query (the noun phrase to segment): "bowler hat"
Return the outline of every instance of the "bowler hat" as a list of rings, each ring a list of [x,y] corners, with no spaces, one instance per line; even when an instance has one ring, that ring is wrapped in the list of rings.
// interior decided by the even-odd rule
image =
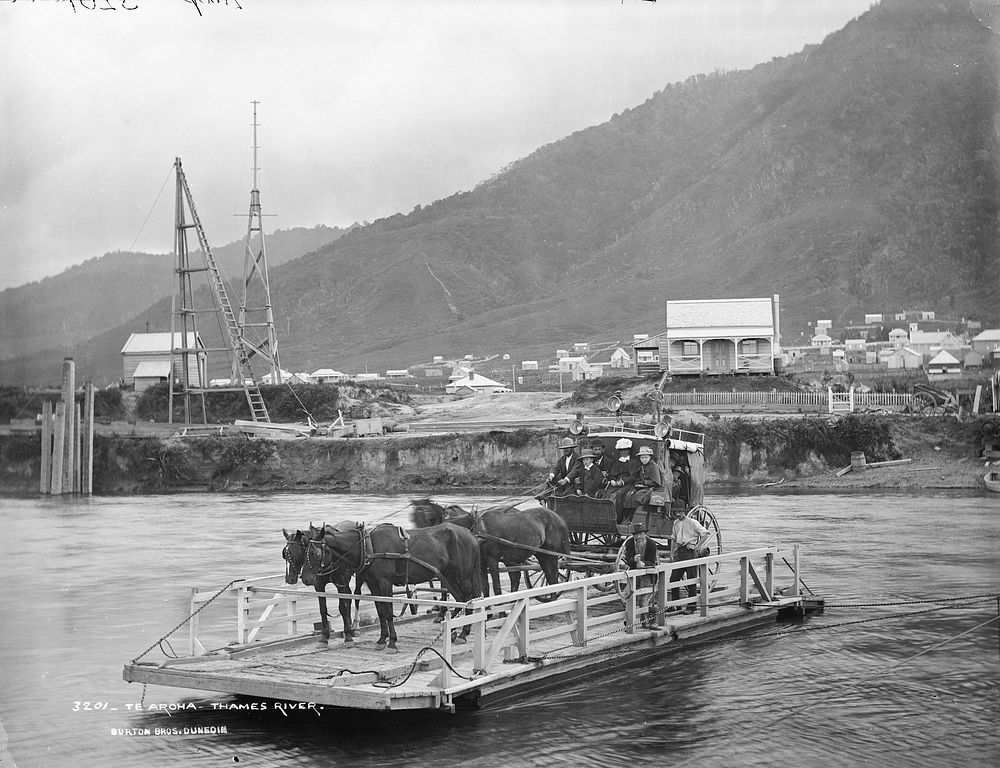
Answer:
[[[634,523],[631,528],[631,534],[645,533],[647,532],[647,528],[645,524],[641,523]]]

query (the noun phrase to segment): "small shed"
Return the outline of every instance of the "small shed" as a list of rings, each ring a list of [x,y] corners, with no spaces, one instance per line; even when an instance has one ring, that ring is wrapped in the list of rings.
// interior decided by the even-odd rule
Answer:
[[[123,377],[126,384],[135,384],[135,370],[145,362],[166,364],[166,372],[161,374],[164,370],[164,365],[150,366],[143,366],[143,386],[147,387],[159,380],[169,380],[170,374],[172,360],[174,381],[183,381],[182,350],[189,350],[187,378],[190,387],[203,387],[207,381],[207,352],[199,334],[192,332],[187,333],[186,344],[182,344],[182,333],[155,333],[132,333],[121,350],[123,365]]]

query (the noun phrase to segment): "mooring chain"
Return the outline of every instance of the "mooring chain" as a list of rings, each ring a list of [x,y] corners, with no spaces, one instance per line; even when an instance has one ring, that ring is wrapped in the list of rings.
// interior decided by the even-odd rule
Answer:
[[[160,638],[138,656],[132,660],[131,664],[134,664],[152,650],[158,646],[162,647],[162,643],[175,632],[191,620],[195,616],[235,584],[244,579],[234,579],[222,588],[208,600],[195,610],[172,629]]]
[[[1000,594],[996,593],[986,593],[982,594],[948,598],[925,599],[891,602],[869,603],[825,603],[824,608],[850,608],[883,607],[903,605],[928,604],[934,603],[957,602],[973,600],[993,600],[1000,598]]]

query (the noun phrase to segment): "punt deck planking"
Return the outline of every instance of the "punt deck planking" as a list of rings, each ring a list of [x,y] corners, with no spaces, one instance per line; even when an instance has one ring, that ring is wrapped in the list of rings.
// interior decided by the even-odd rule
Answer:
[[[651,571],[631,571],[576,580],[553,587],[542,587],[476,601],[474,613],[437,623],[428,615],[396,620],[400,649],[398,653],[377,649],[378,625],[363,627],[354,643],[343,643],[339,633],[323,646],[312,632],[279,639],[234,644],[208,653],[158,662],[134,661],[123,668],[125,681],[364,710],[454,710],[531,692],[642,659],[679,650],[690,643],[716,639],[775,621],[782,614],[802,615],[821,606],[823,601],[798,595],[798,572],[786,596],[772,590],[771,565],[777,550],[758,550],[721,556],[740,561],[739,587],[706,589],[697,597],[679,601],[697,605],[695,614],[667,613],[659,616],[660,632],[641,628],[635,578]],[[315,600],[315,594],[299,589],[264,589],[268,606],[287,600]],[[655,591],[659,605],[672,606],[667,589],[670,563],[655,568],[661,573]],[[451,630],[467,623],[471,630],[468,644],[452,643]],[[244,601],[262,597],[253,587],[238,587]],[[759,578],[751,560],[754,553],[765,560]],[[617,580],[624,585],[629,589],[600,591]],[[551,602],[536,602],[556,591],[561,593]],[[701,568],[700,580],[707,586],[707,568]],[[504,611],[507,615],[490,618],[489,611]],[[768,593],[752,595],[753,587]],[[248,602],[238,605],[245,615]],[[307,625],[303,613],[297,623]]]

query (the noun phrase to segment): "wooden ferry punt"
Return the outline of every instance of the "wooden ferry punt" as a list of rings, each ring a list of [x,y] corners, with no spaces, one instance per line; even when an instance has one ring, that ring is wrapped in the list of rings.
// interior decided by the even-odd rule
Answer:
[[[378,625],[364,627],[354,643],[343,643],[338,632],[327,647],[318,643],[313,624],[318,612],[315,591],[285,585],[278,576],[239,582],[220,590],[192,592],[188,655],[159,662],[137,659],[123,667],[125,681],[363,710],[429,710],[450,712],[525,693],[534,693],[554,684],[679,650],[690,644],[740,633],[786,616],[797,617],[822,607],[822,601],[800,595],[798,546],[785,552],[773,547],[721,554],[684,564],[698,566],[700,595],[670,603],[669,596],[670,583],[671,562],[644,570],[612,571],[564,583],[471,601],[472,612],[436,624],[428,614],[398,620],[399,654],[375,651]],[[694,607],[694,614],[661,612],[656,619],[660,632],[640,627],[641,611],[636,602],[636,578],[656,571],[658,578],[654,591],[659,607]],[[209,652],[208,647],[227,638],[211,635],[220,625],[209,626],[208,617],[235,603],[235,618],[221,617],[236,640]],[[709,563],[724,566],[734,582],[729,587],[709,587]],[[393,597],[380,599],[423,607],[461,604]],[[453,644],[451,632],[467,624],[472,628],[468,644]],[[777,588],[774,564],[788,562],[785,588]],[[376,598],[362,594],[368,611]]]

